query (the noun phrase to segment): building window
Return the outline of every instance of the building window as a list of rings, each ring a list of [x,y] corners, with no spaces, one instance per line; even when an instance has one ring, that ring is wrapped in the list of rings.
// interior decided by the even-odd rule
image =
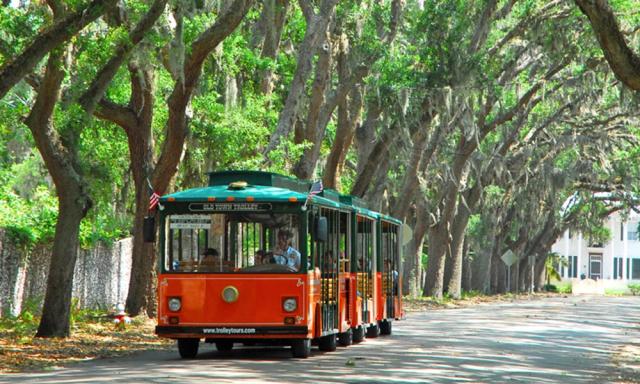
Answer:
[[[637,224],[636,223],[632,224],[630,223],[627,227],[627,240],[638,240]]]
[[[577,276],[577,271],[578,267],[577,262],[577,256],[568,256],[568,276],[566,277],[572,278],[576,278]]]
[[[614,257],[613,260],[613,279],[622,279],[622,271],[623,261],[622,257]]]
[[[630,260],[628,257],[626,260],[626,279],[628,280],[630,277]]]
[[[620,225],[620,241],[623,241],[624,239],[624,223],[621,222]]]
[[[631,275],[631,279],[636,280],[640,280],[640,258],[635,258],[637,259],[631,259],[632,261]]]

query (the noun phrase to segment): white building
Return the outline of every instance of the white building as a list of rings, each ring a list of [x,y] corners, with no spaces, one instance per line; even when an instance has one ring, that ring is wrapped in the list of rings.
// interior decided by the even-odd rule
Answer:
[[[640,220],[640,216],[633,211],[624,223],[618,213],[611,214],[606,224],[611,234],[611,240],[605,244],[593,244],[579,233],[573,233],[567,230],[562,237],[558,239],[551,250],[565,257],[566,265],[559,269],[563,279],[581,278],[582,276],[596,280],[619,280],[625,282],[640,282],[640,243],[638,233],[638,224]]]

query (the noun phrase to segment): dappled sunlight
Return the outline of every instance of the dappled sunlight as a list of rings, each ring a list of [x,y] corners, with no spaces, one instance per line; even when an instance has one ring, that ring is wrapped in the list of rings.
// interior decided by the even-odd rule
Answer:
[[[218,352],[212,344],[202,344],[197,359],[181,360],[176,351],[142,353],[128,364],[119,359],[80,363],[60,372],[1,377],[0,382],[7,380],[14,382],[70,383],[82,380],[89,366],[91,373],[108,381],[115,373],[132,382],[189,382],[335,383],[352,382],[364,383],[377,382],[405,383],[446,382],[494,383],[499,382],[556,383],[564,382],[579,383],[605,382],[615,378],[619,368],[611,361],[618,346],[639,342],[640,297],[590,299],[569,297],[449,310],[432,310],[420,313],[411,313],[406,321],[394,322],[394,335],[373,339],[328,353],[313,348],[309,359],[292,359],[289,347],[243,346],[239,344],[230,352]]]

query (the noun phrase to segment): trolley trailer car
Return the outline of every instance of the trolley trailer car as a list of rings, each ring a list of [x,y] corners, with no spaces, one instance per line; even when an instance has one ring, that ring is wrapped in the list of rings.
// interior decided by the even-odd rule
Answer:
[[[180,356],[187,358],[196,357],[201,340],[214,344],[221,351],[233,349],[234,343],[259,343],[291,345],[293,357],[309,357],[312,342],[325,351],[335,350],[337,344],[345,346],[365,338],[392,333],[392,321],[403,317],[401,297],[401,221],[369,210],[361,200],[329,189],[310,193],[311,183],[272,173],[253,171],[210,172],[208,186],[162,196],[159,224],[158,324],[155,332],[161,337],[176,339]]]

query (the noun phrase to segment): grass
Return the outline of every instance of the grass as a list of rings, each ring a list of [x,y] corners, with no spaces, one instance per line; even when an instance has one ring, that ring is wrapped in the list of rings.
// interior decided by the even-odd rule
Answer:
[[[542,292],[532,294],[524,293],[519,294],[509,293],[494,295],[489,295],[483,294],[478,291],[471,291],[467,292],[463,292],[460,299],[455,299],[446,294],[440,299],[431,297],[417,296],[405,296],[403,299],[403,306],[406,311],[411,312],[423,311],[430,309],[435,309],[458,308],[485,303],[507,301],[512,301],[516,299],[534,299],[536,298],[558,296],[554,293]]]
[[[629,290],[622,288],[623,289],[617,288],[606,288],[604,292],[605,292],[605,295],[610,296],[622,296],[627,295],[629,294]]]
[[[25,310],[20,316],[13,318],[0,318],[0,373],[32,371],[49,369],[56,366],[89,359],[123,356],[138,351],[153,349],[166,349],[174,344],[169,340],[157,338],[153,332],[155,322],[143,316],[132,319],[131,323],[123,330],[117,330],[105,311],[75,311],[72,317],[72,336],[68,338],[34,338],[40,318]]]

